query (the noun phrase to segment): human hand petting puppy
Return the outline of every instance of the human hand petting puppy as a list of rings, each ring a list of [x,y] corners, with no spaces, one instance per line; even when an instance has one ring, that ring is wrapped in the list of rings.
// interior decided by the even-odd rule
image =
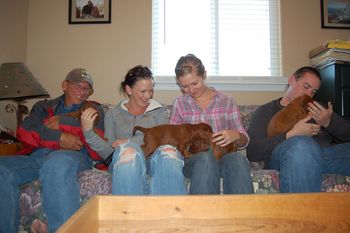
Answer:
[[[328,127],[328,126],[330,122],[333,111],[332,103],[328,102],[328,108],[326,108],[319,103],[315,101],[311,101],[313,102],[308,103],[308,107],[309,115],[305,118],[297,122],[291,130],[287,132],[286,137],[287,138],[298,135],[313,136],[318,134],[322,126],[323,127]],[[312,118],[316,123],[309,123],[309,122]]]
[[[312,118],[314,119],[316,123],[326,128],[329,125],[333,111],[333,108],[331,102],[328,102],[328,108],[326,108],[317,102],[315,101],[308,103],[308,110],[311,114]]]
[[[243,138],[241,133],[239,131],[235,130],[228,130],[228,129],[226,130],[218,131],[212,135],[213,140],[211,141],[213,142],[222,147],[223,147],[235,142],[238,145],[245,144],[239,141]]]
[[[61,149],[72,150],[79,150],[82,148],[83,144],[79,137],[72,134],[73,133],[66,132],[62,132],[62,133],[60,137],[59,145]],[[60,116],[53,116],[44,123],[45,126],[51,129],[58,130],[59,130],[59,120]]]
[[[310,123],[309,122],[312,118],[313,117],[309,114],[308,116],[302,119],[295,124],[292,129],[287,132],[286,135],[286,139],[287,139],[294,136],[310,136],[310,137],[318,134],[321,128],[322,127],[318,124]]]
[[[85,131],[85,132],[90,130],[93,129],[94,125],[94,122],[97,117],[98,117],[98,113],[96,109],[90,107],[83,111],[82,112],[81,119],[81,123],[83,131]]]
[[[83,146],[83,144],[79,137],[76,136],[70,133],[64,132],[61,135],[59,144],[61,149],[72,150],[80,150]]]

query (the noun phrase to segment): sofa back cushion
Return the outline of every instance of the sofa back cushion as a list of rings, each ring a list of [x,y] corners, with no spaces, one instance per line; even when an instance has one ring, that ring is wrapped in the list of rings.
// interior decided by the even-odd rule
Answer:
[[[246,130],[248,129],[251,119],[252,116],[254,112],[259,106],[260,105],[239,105],[239,108],[241,116],[241,120]]]

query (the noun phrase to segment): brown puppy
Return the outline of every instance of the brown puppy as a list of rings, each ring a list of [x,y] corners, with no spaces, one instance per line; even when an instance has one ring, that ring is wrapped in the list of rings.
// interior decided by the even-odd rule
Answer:
[[[285,107],[276,113],[270,121],[268,125],[267,133],[269,138],[270,137],[275,136],[275,135],[286,132],[293,128],[294,125],[300,120],[306,117],[307,117],[308,113],[307,106],[308,108],[308,103],[313,101],[313,100],[310,96],[306,95],[303,95],[296,98],[290,103]]]
[[[79,109],[79,110],[73,112],[62,114],[65,116],[73,117],[74,119],[80,123],[81,121],[81,116],[83,111],[91,107],[92,108],[96,109],[92,103],[88,101],[85,101]],[[94,121],[94,125],[96,125],[99,119],[99,117],[98,115]],[[95,113],[98,114],[98,113],[99,112]]]
[[[140,146],[143,150],[146,158],[150,156],[158,147],[162,145],[169,144],[174,146],[183,154],[185,158],[188,158],[191,154],[189,150],[192,144],[194,136],[198,138],[198,140],[206,141],[206,139],[201,139],[201,137],[207,137],[212,130],[210,126],[204,123],[200,123],[198,124],[193,124],[171,125],[169,124],[156,126],[151,128],[146,128],[139,126],[135,126],[133,129],[133,135],[138,130],[144,132],[144,144]],[[209,144],[208,146],[205,148],[209,148]]]
[[[232,143],[224,147],[219,146],[212,142],[212,138],[213,132],[209,132],[208,134],[207,132],[207,136],[201,136],[195,135],[193,138],[192,143],[189,149],[190,153],[192,154],[196,154],[203,151],[207,151],[209,148],[209,146],[212,147],[214,156],[218,160],[224,155],[231,152],[236,152],[237,150],[237,145],[236,143]]]
[[[52,129],[66,131],[63,126],[63,129],[59,123],[60,119],[60,117],[65,116],[71,117],[75,119],[80,125],[81,123],[81,119],[82,111],[83,111],[90,107],[96,109],[92,103],[88,101],[87,101],[83,103],[79,110],[72,112],[54,116],[46,120],[44,124],[49,128]],[[99,115],[98,115],[96,119],[94,121],[94,127],[98,122]],[[97,114],[100,114],[98,113],[97,111]]]
[[[213,148],[213,152],[215,157],[219,159],[225,154],[233,151],[237,151],[237,146],[233,143],[225,147],[221,147],[212,142],[212,136],[213,132],[211,127],[203,122],[198,124],[166,125],[161,125],[150,128],[146,128],[138,126],[135,126],[133,130],[133,135],[138,129],[144,133],[144,144],[140,146],[143,150],[146,158],[152,154],[155,150],[157,148],[161,145],[169,144],[174,146],[187,158],[194,154],[208,150],[210,146]]]

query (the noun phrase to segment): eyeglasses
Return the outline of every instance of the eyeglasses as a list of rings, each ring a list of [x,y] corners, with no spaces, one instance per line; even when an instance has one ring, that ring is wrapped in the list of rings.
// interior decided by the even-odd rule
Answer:
[[[85,93],[89,93],[91,92],[91,88],[89,86],[88,88],[86,87],[81,86],[79,83],[74,83],[70,82],[70,83],[75,91],[77,91]]]

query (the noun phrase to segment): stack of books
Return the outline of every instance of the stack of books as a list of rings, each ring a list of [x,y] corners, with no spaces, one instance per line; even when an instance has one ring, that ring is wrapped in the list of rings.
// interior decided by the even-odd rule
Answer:
[[[346,41],[334,40],[329,40],[323,45],[311,50],[309,53],[310,62],[311,66],[316,67],[323,67],[336,61],[343,62],[350,62],[350,40]]]

